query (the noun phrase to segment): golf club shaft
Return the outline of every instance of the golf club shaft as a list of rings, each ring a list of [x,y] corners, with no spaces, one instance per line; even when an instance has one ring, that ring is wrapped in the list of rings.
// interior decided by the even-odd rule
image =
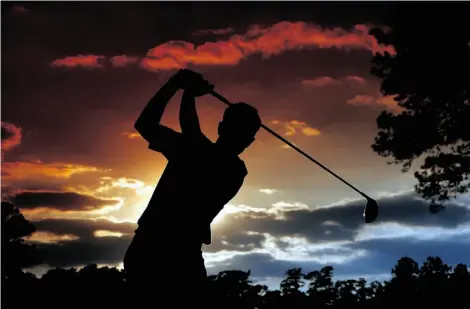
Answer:
[[[367,199],[371,199],[368,196],[356,188],[336,174],[329,169],[325,166],[300,149],[278,134],[263,124],[261,124],[261,127],[294,149],[301,154],[331,174],[354,190]],[[233,104],[227,99],[218,93],[214,91],[212,91],[209,93],[222,102],[228,105],[229,105]]]

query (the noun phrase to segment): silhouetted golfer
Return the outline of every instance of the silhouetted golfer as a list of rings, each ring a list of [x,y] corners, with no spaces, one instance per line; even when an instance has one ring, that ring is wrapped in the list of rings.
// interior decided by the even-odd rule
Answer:
[[[148,205],[138,222],[138,228],[124,258],[124,265],[130,283],[134,290],[135,301],[170,301],[180,296],[180,287],[185,286],[185,299],[190,292],[190,299],[182,300],[178,298],[177,302],[189,301],[193,304],[200,299],[207,275],[201,250],[202,244],[210,245],[211,241],[210,224],[223,207],[235,196],[241,187],[247,172],[244,162],[238,157],[254,140],[261,123],[257,110],[246,103],[238,103],[228,107],[218,127],[219,137],[214,144],[201,131],[195,105],[195,97],[205,95],[214,88],[199,74],[189,70],[180,70],[155,94],[143,111],[135,124],[135,128],[149,144],[149,149],[162,153],[167,158],[168,163]],[[179,89],[184,89],[179,115],[180,119],[181,133],[159,124],[168,102]],[[163,305],[169,308],[174,305]]]

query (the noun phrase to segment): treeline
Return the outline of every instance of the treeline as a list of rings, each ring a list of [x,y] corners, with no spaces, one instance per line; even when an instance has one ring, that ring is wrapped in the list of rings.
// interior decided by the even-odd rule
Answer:
[[[413,306],[426,307],[438,305],[458,306],[460,308],[470,308],[470,276],[467,265],[461,264],[454,267],[448,266],[438,257],[429,257],[421,266],[412,259],[404,257],[393,267],[390,280],[382,282],[375,281],[369,283],[363,278],[347,280],[333,280],[333,267],[328,266],[316,271],[304,272],[299,268],[291,269],[286,272],[278,290],[269,290],[266,286],[254,284],[250,279],[250,271],[233,270],[221,272],[217,275],[208,277],[207,305],[219,308],[355,308],[381,308],[391,306]],[[106,267],[99,268],[94,263],[79,270],[59,268],[51,269],[39,279],[31,273],[20,272],[7,278],[2,275],[2,305],[6,308],[26,308],[30,306],[51,308],[76,307],[85,307],[132,308],[132,296],[128,294],[125,271]],[[174,276],[181,277],[181,285],[173,287],[181,291],[181,299],[177,300],[181,305],[189,300],[183,296],[192,286],[185,284],[186,278],[183,268],[174,270]],[[166,278],[155,278],[155,282],[163,280]]]

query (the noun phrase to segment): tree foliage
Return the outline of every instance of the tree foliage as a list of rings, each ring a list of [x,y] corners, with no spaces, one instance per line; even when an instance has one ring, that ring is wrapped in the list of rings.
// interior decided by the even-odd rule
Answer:
[[[300,268],[291,269],[286,272],[278,290],[269,290],[266,286],[252,283],[249,271],[236,270],[224,271],[208,277],[209,290],[206,299],[206,307],[249,309],[306,308],[379,308],[416,305],[420,307],[427,308],[437,305],[454,305],[464,308],[469,306],[470,276],[467,265],[461,264],[452,267],[446,264],[438,257],[429,257],[421,266],[410,258],[404,257],[393,267],[390,280],[382,282],[374,281],[369,283],[364,279],[334,280],[333,275],[334,269],[330,265],[304,274]],[[82,308],[87,306],[117,308],[132,308],[133,301],[126,283],[126,273],[115,268],[104,267],[98,268],[95,263],[79,270],[75,268],[56,268],[50,270],[40,278],[28,273],[22,273],[21,277],[5,280],[2,289],[4,300],[20,308],[45,306],[52,309],[67,306]],[[175,269],[174,276],[181,276],[181,285],[174,288],[181,290],[181,299],[190,304],[191,300],[186,298],[184,293],[193,287],[185,284],[184,274]],[[165,280],[165,278],[155,278],[155,280]]]
[[[8,277],[12,277],[21,273],[23,268],[35,265],[40,262],[36,253],[34,245],[24,244],[24,238],[35,232],[35,227],[27,220],[24,217],[16,207],[10,203],[6,202],[2,202],[1,205],[1,230],[2,246],[1,250],[2,270],[2,280]]]
[[[414,189],[423,197],[431,201],[431,211],[438,211],[443,208],[440,204],[468,191],[470,187],[470,30],[468,24],[469,9],[459,3],[430,3],[424,6],[401,2],[391,11],[383,26],[371,29],[370,33],[381,44],[394,47],[395,53],[376,54],[373,58],[371,73],[382,80],[381,91],[384,96],[394,96],[401,112],[397,113],[382,112],[377,119],[378,133],[372,148],[379,155],[392,158],[389,163],[402,164],[404,173],[408,171],[416,159],[423,158],[424,162],[414,174],[418,182]]]

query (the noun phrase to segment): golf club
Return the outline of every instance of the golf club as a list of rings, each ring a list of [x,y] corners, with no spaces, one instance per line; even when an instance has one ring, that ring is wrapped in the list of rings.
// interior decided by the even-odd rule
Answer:
[[[378,215],[378,205],[376,201],[365,194],[340,177],[325,166],[294,145],[272,130],[263,124],[261,124],[261,127],[279,139],[316,164],[331,174],[358,193],[364,197],[367,201],[363,214],[365,223],[369,223],[373,222],[377,219]],[[232,104],[229,100],[213,90],[210,93],[210,94],[224,103],[228,105]]]

